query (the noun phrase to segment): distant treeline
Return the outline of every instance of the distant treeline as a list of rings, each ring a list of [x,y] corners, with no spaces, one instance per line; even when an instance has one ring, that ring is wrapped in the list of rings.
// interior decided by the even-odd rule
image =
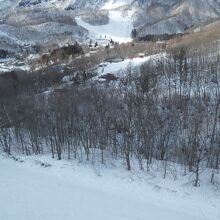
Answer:
[[[83,50],[81,46],[76,42],[75,44],[71,45],[64,46],[53,50],[48,53],[50,54],[44,54],[42,57],[42,61],[46,62],[47,64],[50,60],[54,61],[59,60],[63,60],[67,59],[71,56],[74,57],[76,55],[83,54]]]
[[[135,28],[132,32],[132,37],[138,39],[140,41],[150,41],[154,42],[159,41],[163,41],[173,39],[175,37],[179,37],[184,35],[183,33],[179,33],[169,34],[165,33],[167,34],[148,34],[144,36],[140,37],[138,37],[138,34],[136,29]]]
[[[169,40],[175,37],[183,36],[183,33],[173,33],[175,34],[170,34],[154,35],[147,35],[143,37],[141,37],[137,38],[141,41],[154,41],[152,42],[160,41]]]
[[[9,57],[10,53],[8,51],[0,49],[0,59]]]

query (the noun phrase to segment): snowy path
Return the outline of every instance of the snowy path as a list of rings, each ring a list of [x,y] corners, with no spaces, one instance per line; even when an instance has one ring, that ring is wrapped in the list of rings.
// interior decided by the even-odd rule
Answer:
[[[107,179],[106,184],[100,176],[97,180],[90,179],[91,175],[81,177],[82,174],[78,173],[78,178],[68,178],[55,172],[49,172],[48,169],[29,165],[25,164],[20,164],[10,160],[1,159],[0,160],[0,219],[3,220],[88,220],[175,220],[208,220],[208,218],[195,217],[200,214],[195,212],[195,216],[184,210],[184,205],[180,211],[175,207],[169,207],[169,198],[167,204],[162,203],[156,203],[151,199],[152,195],[146,196],[144,192],[142,198],[137,196],[136,191],[131,186],[123,188],[121,184],[115,184],[114,180],[109,183],[112,179]],[[60,172],[63,173],[62,169]]]

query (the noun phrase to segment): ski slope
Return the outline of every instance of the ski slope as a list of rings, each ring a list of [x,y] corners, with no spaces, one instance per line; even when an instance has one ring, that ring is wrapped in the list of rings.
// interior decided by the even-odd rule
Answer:
[[[101,8],[103,10],[111,10],[118,9],[120,7],[127,6],[132,4],[133,0],[116,0],[118,1],[112,0],[110,0],[106,2]]]
[[[44,168],[37,164],[35,160],[31,162],[25,161],[22,163],[16,162],[10,159],[0,158],[0,159],[0,219],[5,220],[102,220],[164,220],[215,220],[219,219],[214,209],[210,208],[203,200],[198,200],[196,198],[185,199],[172,192],[161,193],[145,184],[142,184],[138,181],[129,181],[125,177],[120,179],[107,170],[104,175],[85,166],[72,164],[67,161],[51,161],[52,167]]]
[[[131,34],[133,27],[132,11],[129,11],[125,16],[122,11],[115,10],[111,10],[110,12],[109,10],[109,23],[106,25],[91,25],[83,21],[81,17],[76,17],[77,24],[83,27],[88,30],[92,39],[97,39],[101,37],[99,36],[106,36],[107,38],[111,38],[112,40],[120,43],[124,43],[132,41]]]

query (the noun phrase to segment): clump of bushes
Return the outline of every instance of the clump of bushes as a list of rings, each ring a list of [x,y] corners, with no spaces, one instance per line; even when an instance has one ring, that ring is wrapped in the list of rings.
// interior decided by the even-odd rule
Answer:
[[[75,44],[71,45],[64,46],[60,48],[55,49],[48,54],[44,54],[42,57],[42,61],[46,62],[47,64],[50,61],[64,60],[69,58],[71,55],[72,57],[80,54],[83,54],[83,50],[81,46],[76,42]]]

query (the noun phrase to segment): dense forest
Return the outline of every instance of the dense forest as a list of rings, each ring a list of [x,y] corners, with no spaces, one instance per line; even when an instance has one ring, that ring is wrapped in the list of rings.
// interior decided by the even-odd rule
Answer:
[[[49,92],[50,88],[61,81],[61,76],[57,74],[43,73],[38,75],[30,74],[9,74],[1,75],[0,80],[0,147],[9,154],[22,154],[26,155],[50,153],[52,157],[60,160],[64,158],[76,158],[82,161],[88,160],[92,162],[105,164],[110,160],[124,159],[127,171],[132,169],[132,159],[137,160],[141,169],[150,170],[152,164],[156,161],[164,161],[164,177],[166,177],[166,167],[169,162],[177,163],[182,165],[185,173],[190,172],[195,173],[195,186],[199,185],[199,176],[202,169],[210,168],[214,171],[210,175],[213,181],[215,172],[219,171],[220,157],[220,118],[219,114],[220,102],[220,56],[216,54],[211,56],[196,51],[180,48],[160,56],[155,60],[150,61],[138,68],[128,68],[124,77],[113,81],[109,80],[101,84],[91,79],[82,81],[65,88]]]

